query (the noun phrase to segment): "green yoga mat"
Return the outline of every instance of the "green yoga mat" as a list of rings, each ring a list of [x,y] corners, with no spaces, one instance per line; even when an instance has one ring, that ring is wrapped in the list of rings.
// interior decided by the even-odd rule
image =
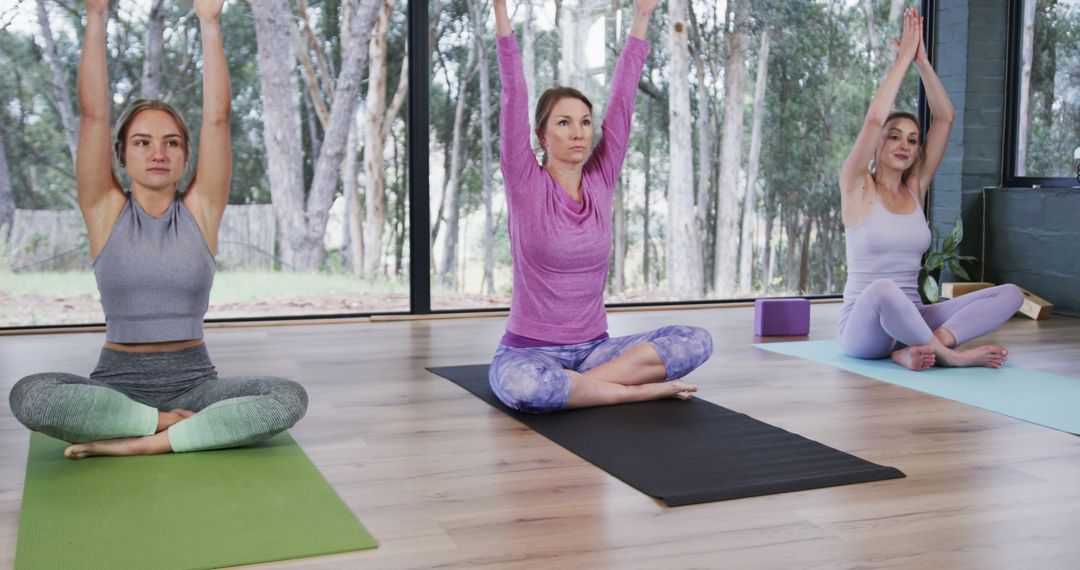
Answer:
[[[907,370],[887,359],[875,360],[863,360],[847,356],[841,352],[835,340],[754,344],[754,347],[829,365],[883,381],[963,403],[1039,425],[1074,434],[1080,433],[1080,379],[1017,368],[1007,364],[999,369],[977,368],[934,368],[919,372]]]
[[[373,548],[377,545],[289,435],[284,433],[254,447],[204,452],[116,458],[97,457],[74,461],[62,457],[67,443],[32,432],[15,561],[16,570],[57,569],[107,570],[215,568],[321,555]]]

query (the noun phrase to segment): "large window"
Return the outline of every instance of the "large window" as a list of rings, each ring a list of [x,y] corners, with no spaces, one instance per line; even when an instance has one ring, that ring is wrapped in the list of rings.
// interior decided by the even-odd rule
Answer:
[[[1014,30],[1013,37],[1015,90],[1013,97],[1015,140],[1012,175],[1019,179],[1033,179],[1035,183],[1077,185],[1077,163],[1080,159],[1080,0],[1015,0],[1013,22]]]
[[[409,311],[409,274],[406,79],[406,4],[386,1],[379,7],[365,61],[349,66],[346,2],[300,1],[288,2],[228,3],[221,18],[233,94],[232,125],[234,169],[229,205],[221,226],[216,276],[208,319]],[[0,65],[7,71],[0,85],[0,184],[0,326],[100,323],[103,319],[86,246],[85,227],[75,205],[74,144],[78,118],[75,83],[82,38],[82,5],[44,1],[12,3],[0,10]],[[162,98],[181,110],[198,141],[202,91],[201,52],[197,21],[189,2],[119,0],[111,4],[107,41],[114,119],[133,98]],[[287,73],[276,84],[291,85],[288,90],[263,93],[271,72],[265,58],[280,58]],[[340,106],[349,128],[330,136],[330,119]],[[350,101],[342,84],[351,73],[355,87]],[[288,26],[257,26],[272,17]]]
[[[388,0],[381,5],[345,134],[331,135],[333,112],[346,104],[350,22],[352,2],[321,0],[229,2],[222,18],[233,93],[234,180],[220,239],[219,266],[208,318],[338,315],[508,306],[512,279],[498,147],[499,81],[490,0]],[[629,149],[617,190],[607,301],[629,303],[746,298],[766,295],[839,294],[846,276],[836,173],[856,134],[871,95],[894,56],[890,48],[905,2],[836,0],[670,0],[661,4],[649,28],[650,54],[640,83]],[[0,61],[7,73],[0,95],[0,327],[102,322],[82,223],[75,206],[73,143],[78,121],[75,82],[83,30],[81,7],[45,0],[0,8]],[[148,95],[165,99],[183,111],[198,140],[202,60],[197,21],[188,2],[119,0],[111,3],[107,44],[115,116],[131,99]],[[518,41],[524,47],[530,97],[557,83],[579,87],[593,100],[598,120],[604,113],[611,74],[629,28],[632,0],[511,0]],[[917,108],[917,77],[910,73],[896,106]],[[414,52],[432,64],[421,70],[410,63]],[[282,75],[271,77],[270,61],[284,62]],[[409,145],[428,136],[427,149]],[[408,21],[418,22],[408,42]]]
[[[607,293],[609,303],[746,298],[764,295],[839,294],[846,274],[836,174],[857,133],[876,84],[893,59],[890,39],[898,34],[904,2],[670,0],[656,11],[648,34],[652,48],[639,87],[631,139],[614,206],[614,241]],[[502,181],[498,165],[498,75],[490,3],[479,0],[435,0],[431,5],[439,37],[432,64],[430,161],[433,250],[433,308],[508,305],[512,279]],[[558,83],[578,87],[594,102],[594,115],[602,117],[612,71],[625,39],[633,9],[630,0],[521,0],[509,3],[530,91],[530,107],[544,89]],[[912,70],[896,106],[916,110],[918,78]]]

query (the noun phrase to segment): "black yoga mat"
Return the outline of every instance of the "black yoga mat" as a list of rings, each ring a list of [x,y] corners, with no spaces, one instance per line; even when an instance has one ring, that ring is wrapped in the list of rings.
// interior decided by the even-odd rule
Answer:
[[[432,368],[428,370],[455,383],[534,430],[633,487],[672,506],[740,498],[905,477],[899,469],[878,465],[698,398],[687,400],[666,399],[648,402],[572,410],[539,415],[521,413],[507,407],[497,400],[489,385],[487,364]]]

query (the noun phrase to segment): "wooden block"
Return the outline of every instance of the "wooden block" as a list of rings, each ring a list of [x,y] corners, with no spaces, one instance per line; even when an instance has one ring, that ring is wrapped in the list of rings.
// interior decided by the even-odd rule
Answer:
[[[982,282],[966,282],[962,283],[952,282],[946,282],[941,284],[941,297],[949,299],[972,292],[994,286],[994,283]]]
[[[1034,320],[1040,320],[1048,318],[1053,308],[1053,304],[1041,298],[1022,288],[1020,289],[1024,296],[1024,300],[1018,312],[1023,314]]]

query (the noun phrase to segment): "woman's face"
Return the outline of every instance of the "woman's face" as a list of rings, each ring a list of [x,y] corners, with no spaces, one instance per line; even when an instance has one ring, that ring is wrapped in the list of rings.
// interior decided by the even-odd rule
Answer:
[[[918,157],[919,149],[919,130],[914,121],[905,117],[898,117],[887,123],[884,128],[877,150],[877,163],[879,167],[884,166],[903,173],[914,164]]]
[[[174,187],[183,174],[186,163],[186,154],[181,132],[173,117],[165,111],[150,109],[138,113],[128,126],[125,143],[124,156],[125,166],[129,176],[135,184],[151,189],[163,189]]]
[[[564,97],[555,103],[545,125],[541,138],[541,143],[547,150],[548,162],[581,163],[587,159],[592,147],[594,132],[591,114],[587,105],[581,100],[571,97]]]

